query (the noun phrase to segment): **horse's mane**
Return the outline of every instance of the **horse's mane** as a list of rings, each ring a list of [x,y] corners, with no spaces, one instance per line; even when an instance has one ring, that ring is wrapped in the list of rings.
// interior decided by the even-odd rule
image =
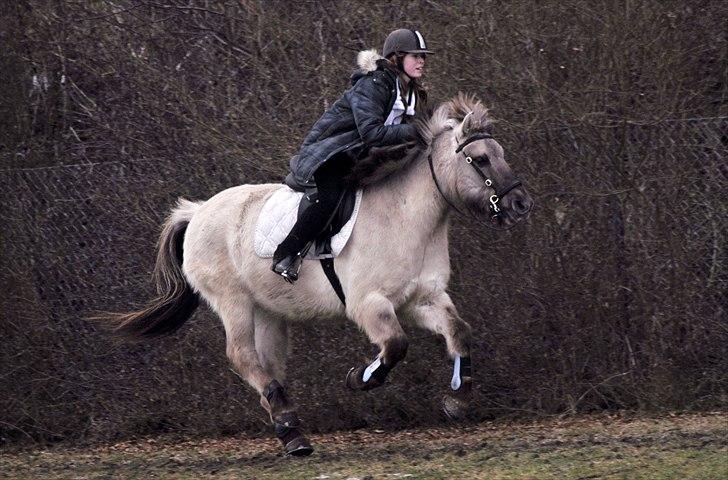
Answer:
[[[487,109],[474,95],[459,93],[450,100],[439,105],[434,111],[430,110],[417,114],[412,122],[418,133],[418,140],[382,147],[374,147],[369,150],[364,157],[357,160],[353,170],[347,179],[352,183],[362,186],[376,183],[391,174],[402,169],[418,158],[429,148],[433,140],[445,131],[456,127],[470,114],[468,133],[483,132],[490,132],[492,128],[492,122]]]
[[[469,134],[480,132],[491,132],[493,123],[488,110],[474,95],[459,92],[455,97],[439,106],[425,122],[418,126],[418,131],[426,146],[429,146],[435,138],[445,131],[454,128],[458,125],[470,114],[469,126],[468,131],[463,133]]]

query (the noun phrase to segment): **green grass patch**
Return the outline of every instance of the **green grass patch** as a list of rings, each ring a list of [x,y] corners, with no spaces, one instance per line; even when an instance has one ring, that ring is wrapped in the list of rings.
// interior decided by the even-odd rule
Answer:
[[[560,479],[654,480],[663,479],[723,480],[728,478],[728,429],[724,415],[695,415],[673,418],[640,418],[621,421],[584,419],[501,426],[494,424],[401,432],[361,431],[311,437],[317,451],[310,457],[299,459],[280,456],[280,446],[272,439],[165,440],[152,439],[80,451],[62,448],[45,451],[18,452],[0,457],[0,478],[34,478],[53,479],[80,478],[261,479],[361,480],[390,479]]]

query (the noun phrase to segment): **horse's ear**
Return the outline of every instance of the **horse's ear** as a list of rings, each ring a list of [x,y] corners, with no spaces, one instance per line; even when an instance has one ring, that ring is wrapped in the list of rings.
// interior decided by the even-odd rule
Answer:
[[[458,127],[456,127],[457,131],[457,135],[462,138],[467,136],[472,128],[473,124],[473,113],[472,111],[465,115],[463,120]]]

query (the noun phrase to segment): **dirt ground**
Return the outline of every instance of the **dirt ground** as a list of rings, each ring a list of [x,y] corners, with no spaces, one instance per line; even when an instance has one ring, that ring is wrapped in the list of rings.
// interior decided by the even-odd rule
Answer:
[[[0,478],[89,479],[116,478],[160,478],[191,479],[196,478],[358,480],[410,478],[415,479],[682,479],[728,479],[728,412],[648,416],[627,413],[543,419],[532,421],[504,421],[392,432],[372,429],[309,436],[316,450],[309,458],[290,458],[282,455],[277,440],[271,438],[257,439],[240,436],[212,439],[186,439],[175,436],[165,436],[91,447],[71,448],[62,445],[43,449],[5,450],[0,457]]]

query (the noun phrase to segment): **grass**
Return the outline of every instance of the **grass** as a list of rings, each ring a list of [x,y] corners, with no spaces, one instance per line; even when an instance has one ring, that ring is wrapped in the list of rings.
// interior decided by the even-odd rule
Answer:
[[[64,447],[10,452],[0,457],[0,477],[57,479],[150,478],[197,479],[201,478],[288,479],[466,479],[581,479],[671,479],[722,480],[728,478],[728,418],[724,413],[652,417],[596,416],[533,422],[506,422],[394,432],[367,430],[312,436],[316,451],[311,457],[300,459],[283,457],[275,440],[232,437],[221,439],[184,439],[164,437],[82,449]]]

